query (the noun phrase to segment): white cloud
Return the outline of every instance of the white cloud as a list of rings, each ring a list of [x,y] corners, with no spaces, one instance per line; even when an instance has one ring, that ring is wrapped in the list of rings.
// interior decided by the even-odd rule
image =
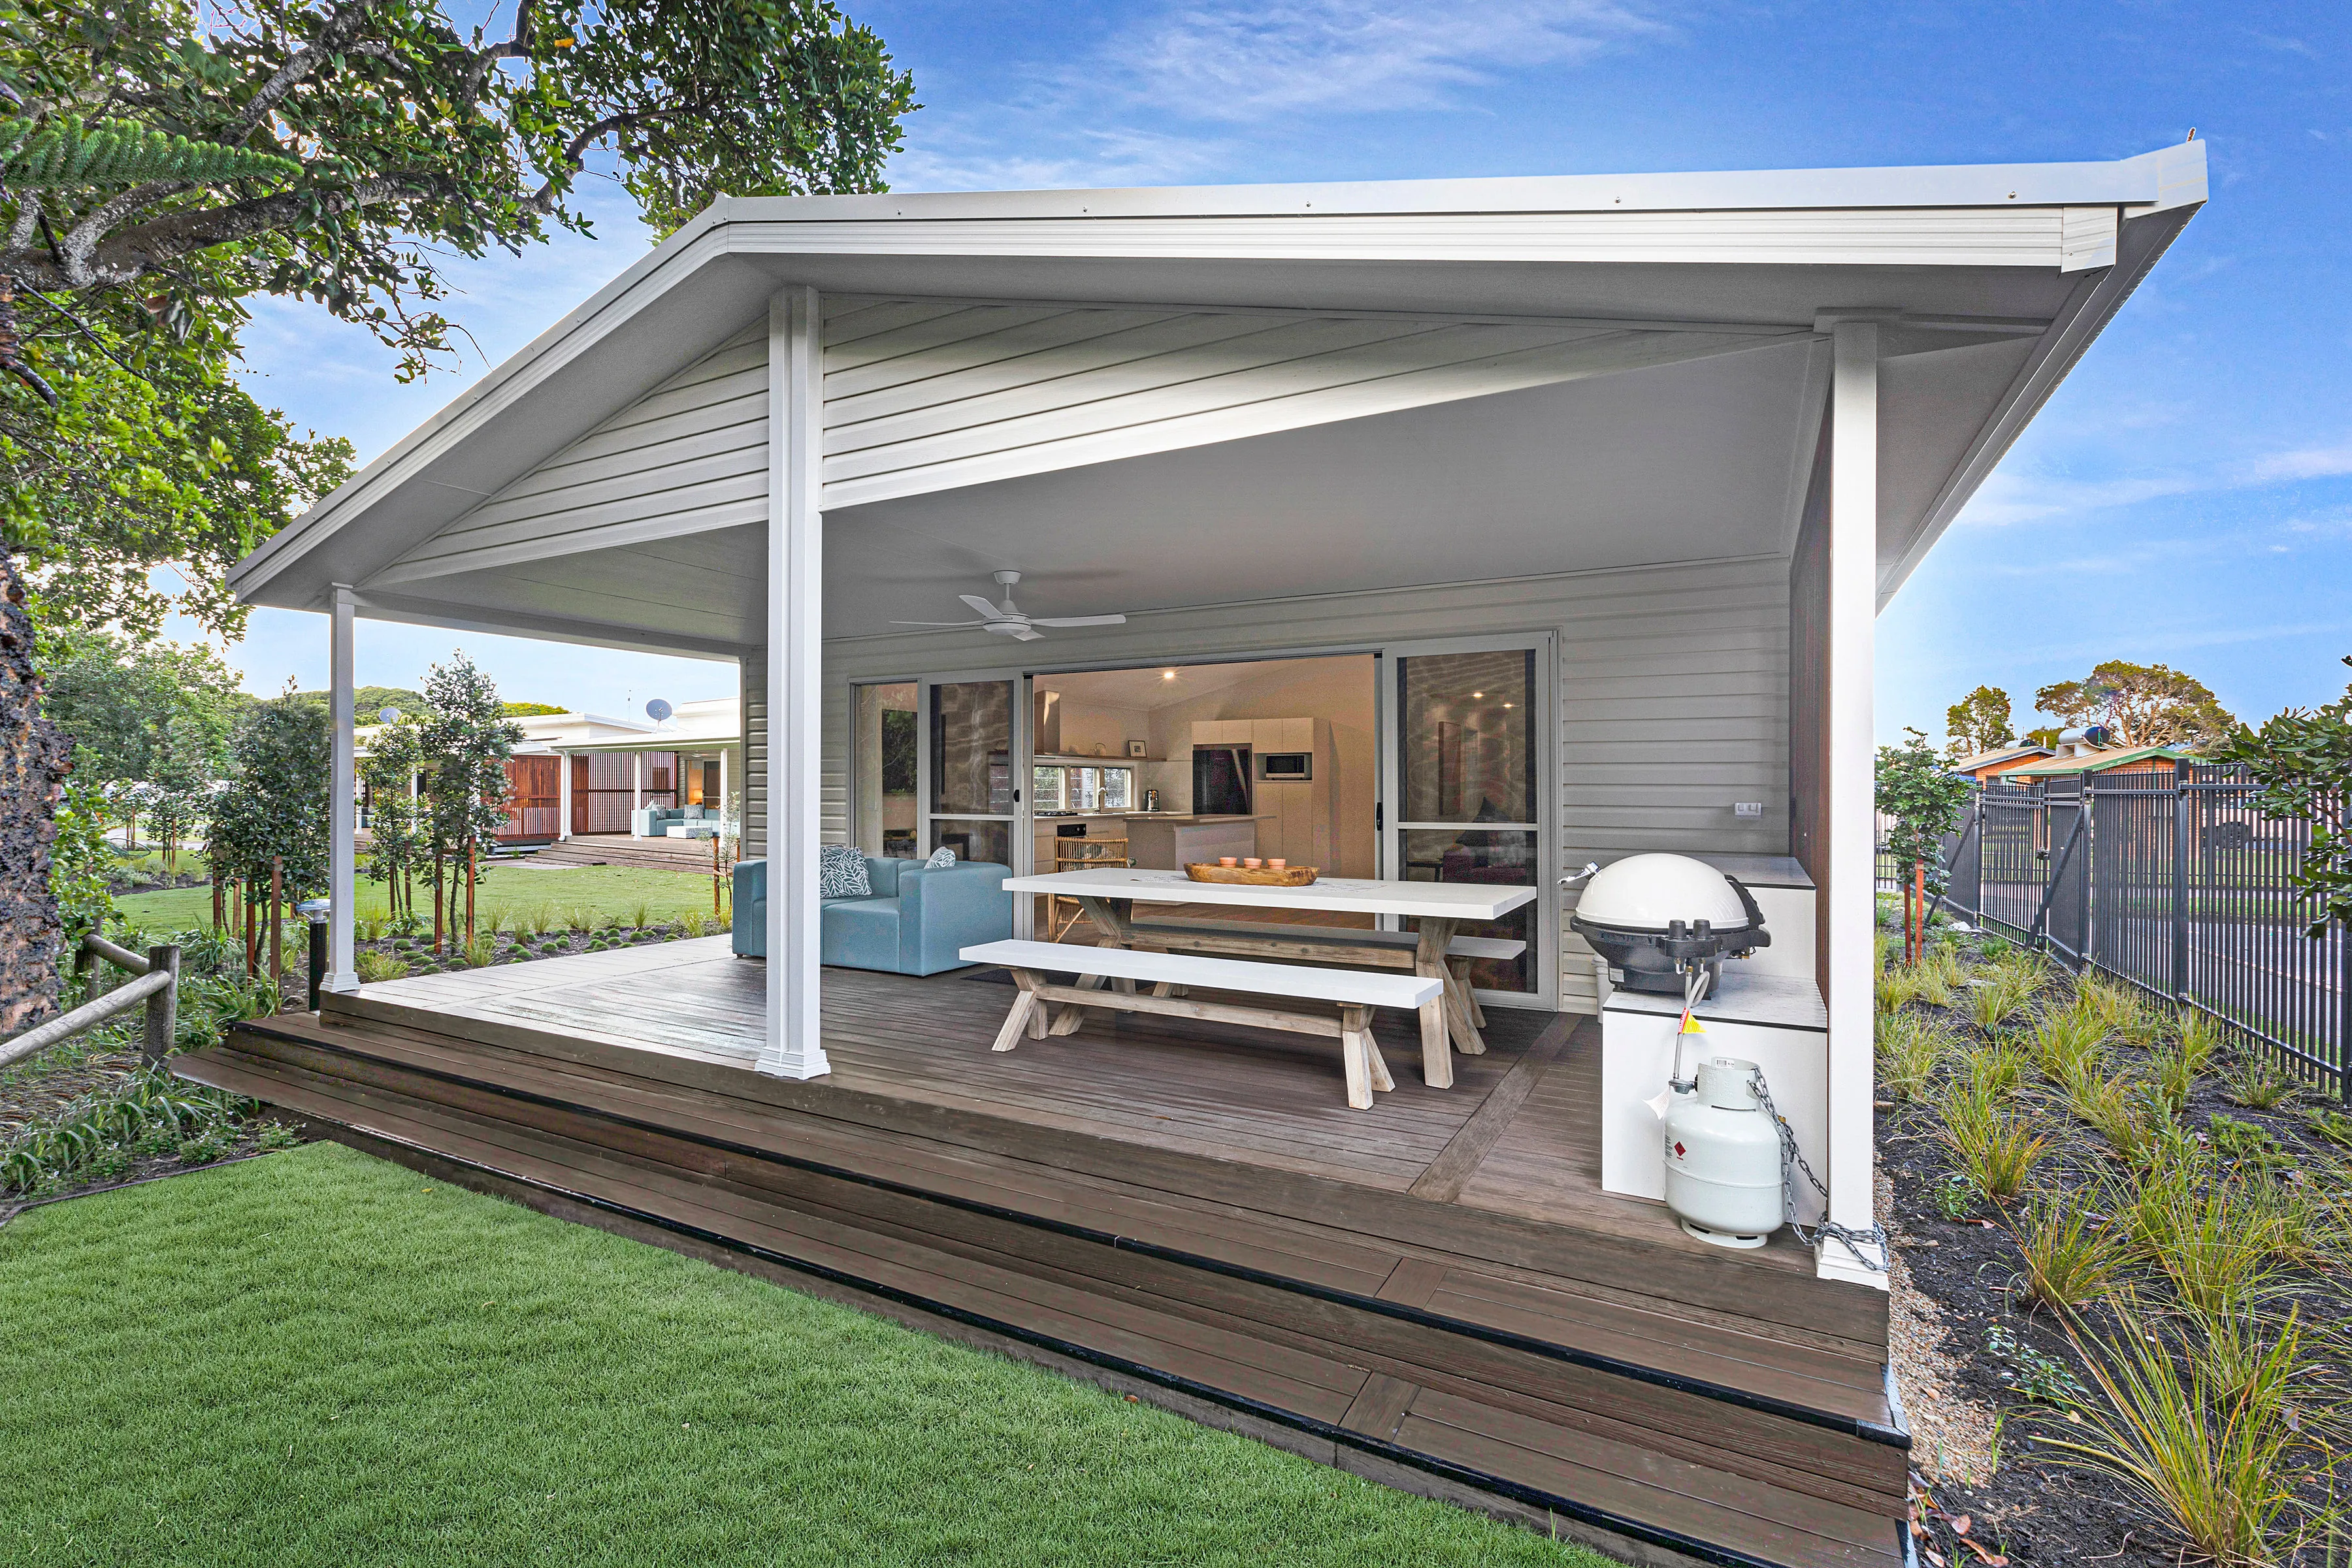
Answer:
[[[2258,483],[2352,474],[2352,441],[2330,447],[2312,447],[2272,455],[2254,463],[2250,470]]]
[[[2352,475],[2352,441],[2279,452],[2202,469],[2082,480],[2060,475],[1997,471],[1968,506],[1963,518],[1970,523],[2001,526],[2109,510],[2185,494],[2257,489],[2286,482]]]
[[[991,115],[982,129],[961,120],[945,119],[926,122],[920,143],[893,158],[888,173],[894,189],[928,191],[1097,188],[1181,184],[1212,176],[1227,151],[1223,142],[1120,127],[1079,126],[1072,130],[1042,123],[1007,146],[1004,115]]]
[[[1454,103],[1502,71],[1580,64],[1616,46],[1668,36],[1670,27],[1637,5],[1604,0],[1503,0],[1481,5],[1410,4],[1393,0],[1279,0],[1268,5],[1206,3],[1176,5],[1115,36],[1097,58],[1065,79],[1073,87],[1109,82],[1128,97],[1184,118],[1247,122],[1300,111],[1334,109],[1352,112],[1427,109]]]

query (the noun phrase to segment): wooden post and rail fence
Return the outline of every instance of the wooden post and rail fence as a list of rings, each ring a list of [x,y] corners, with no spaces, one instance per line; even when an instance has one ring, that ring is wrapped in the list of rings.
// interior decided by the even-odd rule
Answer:
[[[112,963],[134,978],[42,1025],[0,1043],[0,1069],[133,1010],[144,1010],[142,1053],[148,1067],[159,1067],[171,1052],[177,1028],[177,988],[182,952],[176,944],[152,945],[144,957],[94,933],[85,937],[72,959],[75,973],[97,973],[95,962]]]

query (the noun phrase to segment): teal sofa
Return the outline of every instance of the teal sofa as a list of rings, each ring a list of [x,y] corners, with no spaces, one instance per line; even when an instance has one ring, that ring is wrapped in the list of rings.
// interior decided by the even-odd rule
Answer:
[[[1000,864],[970,861],[936,868],[910,860],[866,857],[872,896],[821,901],[820,961],[825,964],[922,976],[967,966],[958,954],[963,946],[1011,938],[1013,931],[1013,897],[1002,889],[1011,868]],[[733,950],[739,956],[766,957],[766,860],[742,860],[734,868]]]

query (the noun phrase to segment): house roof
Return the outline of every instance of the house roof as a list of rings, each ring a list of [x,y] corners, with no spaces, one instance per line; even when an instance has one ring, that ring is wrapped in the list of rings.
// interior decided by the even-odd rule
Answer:
[[[2179,760],[2191,754],[2186,748],[2164,745],[2132,748],[2112,748],[2086,754],[2059,757],[2004,771],[2004,777],[2056,776],[2106,771],[2123,765],[2153,759]]]
[[[1972,773],[2023,759],[2050,756],[2053,753],[2051,747],[2030,743],[2019,745],[2015,744],[1982,752],[1957,760],[1950,764],[1950,771],[1957,773]]]
[[[1278,595],[1788,552],[1827,382],[1824,320],[1858,311],[1883,319],[1881,597],[1891,595],[2207,195],[2201,142],[2114,162],[1145,189],[720,199],[231,571],[246,602],[317,610],[344,584],[368,616],[725,657],[757,640],[764,626],[739,590],[760,580],[756,494],[703,520],[667,520],[558,573],[520,571],[510,551],[467,575],[413,557],[602,425],[765,321],[768,300],[790,284],[880,303],[1307,315],[1397,324],[1399,340],[1501,333],[1508,353],[1406,367],[1389,403],[1168,437],[1158,445],[1066,443],[1025,467],[935,464],[888,478],[835,478],[828,433],[825,514],[877,542],[855,568],[900,573],[862,598],[847,575],[826,629],[878,630],[919,587],[969,586],[973,559],[1050,554],[1100,526],[1108,500],[1170,553],[1130,552],[1126,582],[1099,574],[1104,608],[1173,607],[1226,597],[1202,570],[1265,537],[1264,514],[1277,507],[1302,537],[1347,537],[1350,549],[1313,551]],[[1479,521],[1432,540],[1433,506]],[[1306,471],[1353,482],[1281,489]],[[1564,497],[1594,512],[1563,519]]]

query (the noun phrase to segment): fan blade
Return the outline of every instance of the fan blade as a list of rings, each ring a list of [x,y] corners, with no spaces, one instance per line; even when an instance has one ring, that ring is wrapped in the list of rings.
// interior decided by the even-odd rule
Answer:
[[[905,621],[893,621],[887,624],[910,626],[935,627],[971,627],[989,624],[982,621],[944,622]]]
[[[1023,626],[1010,634],[1018,641],[1040,640],[1043,635],[1027,626]]]
[[[993,634],[1006,636],[1023,641],[1038,640],[1043,635],[1032,629],[1027,622],[1006,621],[1001,619],[987,624],[985,629]]]
[[[1050,627],[1064,627],[1123,625],[1128,618],[1123,615],[1114,615],[1066,617],[1031,617],[1031,625]]]
[[[1004,613],[996,605],[976,595],[965,594],[959,596],[961,602],[989,619],[1003,619]]]

